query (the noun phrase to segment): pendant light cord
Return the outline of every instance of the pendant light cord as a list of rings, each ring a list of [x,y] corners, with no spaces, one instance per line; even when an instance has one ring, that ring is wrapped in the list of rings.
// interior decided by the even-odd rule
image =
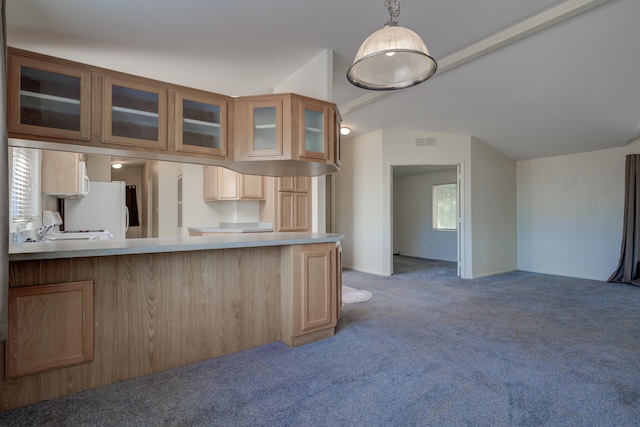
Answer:
[[[398,20],[400,12],[401,5],[399,0],[385,0],[385,7],[387,8],[390,17],[385,26],[398,26]]]

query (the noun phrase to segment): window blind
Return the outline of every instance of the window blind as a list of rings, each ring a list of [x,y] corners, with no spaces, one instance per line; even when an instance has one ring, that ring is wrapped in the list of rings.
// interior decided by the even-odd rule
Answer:
[[[38,150],[18,147],[13,147],[12,152],[11,196],[10,201],[10,214],[12,222],[18,222],[27,221],[30,217],[39,215],[39,177]]]
[[[457,196],[457,184],[452,183],[450,184],[439,184],[433,186],[433,206],[434,210],[433,215],[433,228],[440,230],[457,230],[457,210],[456,206]]]

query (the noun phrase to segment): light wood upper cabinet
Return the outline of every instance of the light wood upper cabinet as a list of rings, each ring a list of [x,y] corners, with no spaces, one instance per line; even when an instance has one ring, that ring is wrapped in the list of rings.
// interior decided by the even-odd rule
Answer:
[[[247,101],[246,110],[245,114],[240,119],[238,126],[246,126],[248,133],[248,155],[253,158],[274,156],[279,157],[283,156],[283,104],[282,100],[276,99],[264,101]],[[249,120],[243,121],[246,117]]]
[[[86,141],[90,140],[91,110],[91,72],[83,69],[20,55],[10,55],[8,59],[8,130],[19,134],[40,135]]]
[[[239,198],[243,199],[247,199],[264,200],[264,179],[262,176],[250,175],[239,174],[238,187],[240,190]]]
[[[171,90],[169,94],[169,141],[176,151],[227,158],[229,151],[229,136],[228,115],[228,108],[229,100],[221,96],[217,96],[180,90]]]
[[[332,107],[326,103],[315,102],[307,100],[299,103],[299,119],[301,123],[299,139],[299,155],[303,157],[325,160],[329,159],[330,149],[329,142],[333,126],[333,122],[331,118]]]
[[[85,191],[85,186],[83,181],[85,177],[80,170],[80,165],[84,160],[84,154],[56,151],[42,150],[41,167],[41,192],[48,195],[65,196],[71,197],[83,194]]]
[[[341,166],[341,125],[342,119],[340,114],[337,108],[334,107],[332,117],[333,115],[333,152],[332,157],[336,166],[339,167]]]
[[[334,163],[336,124],[335,104],[290,93],[236,98],[234,104],[234,114],[235,150],[234,157],[236,161],[268,160],[301,160],[325,163]]]
[[[167,133],[167,92],[166,88],[134,81],[106,76],[103,79],[102,125],[103,135],[102,140],[108,143],[158,149],[166,149]]]
[[[204,190],[203,195],[205,201],[240,200],[264,200],[265,196],[264,187],[264,180],[262,176],[244,175],[222,167],[204,166]]]
[[[337,171],[340,160],[339,131],[340,118],[335,104],[291,93],[241,97],[232,97],[154,80],[9,47],[7,115],[9,137],[75,145],[81,152],[86,147],[109,149],[112,155],[133,156],[152,159],[183,162],[186,156],[195,163],[222,166],[250,174],[277,176],[303,175],[316,176]]]
[[[204,182],[203,183],[203,199],[206,201],[214,201],[219,199],[218,192],[218,168],[211,166],[204,166],[203,169]]]
[[[278,191],[293,192],[311,192],[311,181],[309,177],[283,177],[278,179]]]

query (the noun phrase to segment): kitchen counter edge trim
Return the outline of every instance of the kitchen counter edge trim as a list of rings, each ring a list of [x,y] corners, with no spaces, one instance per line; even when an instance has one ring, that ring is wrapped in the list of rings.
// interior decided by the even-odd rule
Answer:
[[[9,261],[15,261],[88,257],[156,253],[244,248],[310,244],[317,243],[340,242],[344,236],[340,234],[328,233],[247,233],[239,235],[225,235],[190,237],[160,238],[149,238],[118,240],[68,241],[27,243],[9,247]]]

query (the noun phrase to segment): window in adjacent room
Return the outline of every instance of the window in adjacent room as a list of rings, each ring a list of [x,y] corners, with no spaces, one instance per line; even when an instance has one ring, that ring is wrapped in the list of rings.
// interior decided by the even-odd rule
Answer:
[[[10,214],[10,220],[13,222],[27,222],[31,217],[39,216],[39,173],[38,150],[18,147],[13,147],[11,153]]]
[[[436,230],[457,230],[457,208],[456,204],[457,200],[457,183],[448,183],[446,184],[439,184],[433,185],[433,228]]]

